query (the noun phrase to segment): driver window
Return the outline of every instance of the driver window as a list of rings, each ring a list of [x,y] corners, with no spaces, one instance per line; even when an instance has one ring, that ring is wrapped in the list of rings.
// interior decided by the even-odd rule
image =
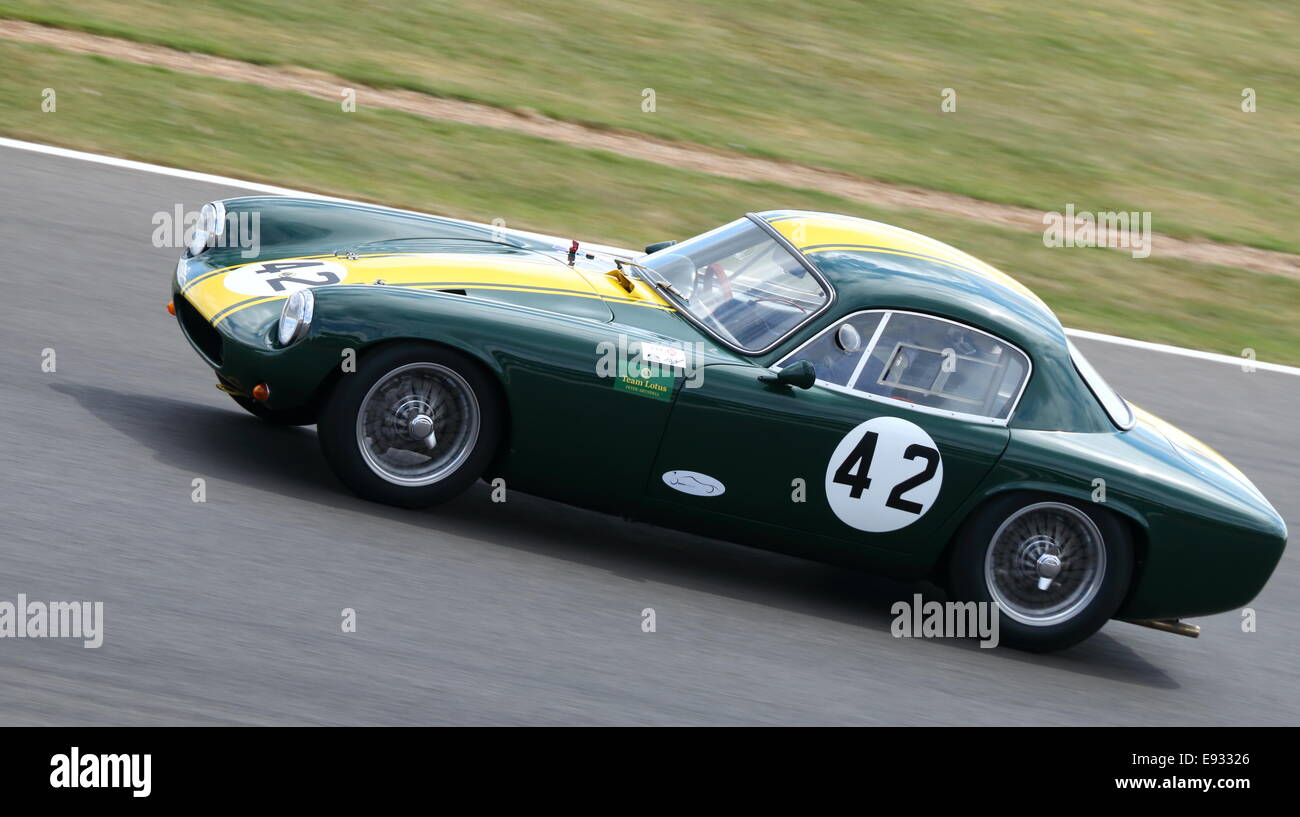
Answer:
[[[919,406],[999,420],[1009,419],[1029,374],[1029,360],[1021,351],[989,334],[961,324],[924,315],[901,312],[870,312],[856,314],[824,331],[817,339],[782,362],[782,367],[798,360],[808,360],[816,367],[818,382]],[[843,325],[850,325],[861,339],[861,347],[854,353],[845,349]]]
[[[782,368],[800,360],[806,360],[814,365],[818,381],[847,388],[859,362],[868,348],[883,317],[883,312],[869,312],[854,315],[834,325],[811,343],[781,363]],[[857,343],[852,342],[856,335]]]

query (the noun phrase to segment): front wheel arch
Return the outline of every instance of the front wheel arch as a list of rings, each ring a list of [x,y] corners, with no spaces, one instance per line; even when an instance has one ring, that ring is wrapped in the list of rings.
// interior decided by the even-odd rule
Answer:
[[[419,508],[439,504],[460,494],[498,459],[504,445],[507,413],[502,389],[495,373],[470,354],[447,344],[393,341],[368,347],[357,356],[356,381],[347,379],[351,372],[340,372],[329,390],[322,393],[317,431],[322,450],[334,473],[352,490],[366,499],[409,508]],[[380,382],[398,372],[415,367],[445,372],[440,377],[457,381],[468,399],[476,440],[461,463],[445,476],[431,477],[431,481],[420,483],[421,475],[379,471],[365,448],[358,448],[360,415]],[[432,416],[438,416],[427,408],[421,409]]]
[[[500,443],[498,455],[509,449],[512,427],[511,407],[504,381],[504,374],[491,358],[455,344],[418,337],[392,337],[372,342],[356,348],[356,364],[358,369],[366,358],[392,347],[409,345],[448,350],[467,357],[477,364],[491,382],[503,411]],[[350,373],[344,372],[341,365],[333,366],[314,391],[308,402],[313,414],[318,414],[337,386],[340,379]],[[341,348],[353,348],[348,345]]]

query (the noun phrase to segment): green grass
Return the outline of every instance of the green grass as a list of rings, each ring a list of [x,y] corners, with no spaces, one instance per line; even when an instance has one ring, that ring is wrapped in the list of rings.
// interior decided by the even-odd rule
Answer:
[[[839,168],[857,174],[1056,211],[1071,201],[1081,210],[1150,210],[1157,230],[1300,252],[1293,215],[1300,210],[1300,168],[1293,151],[1300,135],[1299,5],[1287,2],[1191,0],[1102,0],[1076,5],[1050,0],[928,0],[924,4],[857,0],[666,0],[558,2],[551,0],[475,0],[471,2],[301,0],[0,0],[0,13],[263,63],[305,65],[371,84],[400,86],[505,106],[535,109],[558,117]],[[1241,91],[1249,86],[1258,93],[1258,112],[1241,112]],[[943,88],[957,90],[957,113],[939,111]],[[656,90],[657,111],[641,112],[643,88]]]
[[[1252,346],[1261,360],[1300,364],[1300,330],[1292,311],[1300,299],[1300,281],[1159,258],[1136,260],[1108,249],[1046,249],[1038,236],[918,211],[883,211],[810,191],[720,179],[500,131],[438,123],[403,114],[365,109],[345,115],[339,105],[302,96],[1,41],[0,134],[485,221],[501,217],[511,226],[630,246],[694,234],[747,211],[791,207],[836,211],[883,220],[938,237],[993,263],[1037,290],[1068,325],[1233,354]],[[57,113],[40,112],[42,88],[57,89]],[[142,223],[139,240],[148,242],[151,226]]]

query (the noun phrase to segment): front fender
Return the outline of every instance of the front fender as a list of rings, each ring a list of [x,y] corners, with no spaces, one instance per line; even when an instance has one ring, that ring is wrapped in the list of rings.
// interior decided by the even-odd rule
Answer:
[[[510,376],[509,361],[521,352],[515,339],[528,335],[530,325],[535,333],[543,322],[552,332],[556,323],[564,324],[562,316],[530,314],[529,310],[462,295],[378,286],[342,286],[314,288],[315,306],[313,323],[304,338],[284,349],[267,340],[275,322],[244,321],[242,335],[234,338],[220,373],[248,384],[266,381],[272,388],[268,406],[275,409],[294,409],[320,399],[336,377],[348,372],[357,359],[378,344],[405,341],[440,343],[472,356],[505,382]]]

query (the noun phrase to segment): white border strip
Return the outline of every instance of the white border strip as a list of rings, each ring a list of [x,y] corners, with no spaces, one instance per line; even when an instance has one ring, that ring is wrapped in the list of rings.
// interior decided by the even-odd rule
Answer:
[[[0,148],[9,148],[110,166],[130,170],[237,188],[272,195],[281,195],[357,204],[363,202],[228,177],[174,168],[143,162],[47,145],[0,137]],[[1083,330],[1065,329],[1066,333],[1072,337],[1237,366],[1252,365],[1259,370],[1300,376],[1300,367],[1248,360],[1244,358],[1131,339]],[[582,243],[584,249],[631,259],[640,254],[635,251],[604,245]],[[507,228],[502,228],[503,232],[539,239],[564,243],[563,238]],[[462,223],[488,227],[492,226],[460,219],[450,219]]]
[[[272,195],[287,196],[370,206],[382,206],[354,200],[211,174],[174,168],[132,160],[0,137],[0,148],[10,148],[126,169],[200,182],[239,188],[247,191]],[[582,242],[582,249],[629,259],[641,254],[631,250],[604,245]],[[569,239],[501,226],[500,232],[567,245]],[[492,225],[444,216],[439,217],[460,223],[492,229]],[[420,215],[430,214],[389,207],[385,209]]]
[[[230,186],[273,195],[288,195],[307,198],[328,200],[333,197],[271,185],[245,181],[228,177],[173,168],[137,161],[85,152],[54,146],[28,142],[0,137],[0,147],[10,148],[144,172],[202,182]]]
[[[1183,348],[1170,345],[1132,339],[1083,330],[1067,329],[1065,334],[1082,339],[1103,342],[1145,350],[1193,358],[1243,367],[1252,367],[1259,370],[1295,375],[1300,375],[1300,368],[1279,364],[1255,361],[1246,358]]]

